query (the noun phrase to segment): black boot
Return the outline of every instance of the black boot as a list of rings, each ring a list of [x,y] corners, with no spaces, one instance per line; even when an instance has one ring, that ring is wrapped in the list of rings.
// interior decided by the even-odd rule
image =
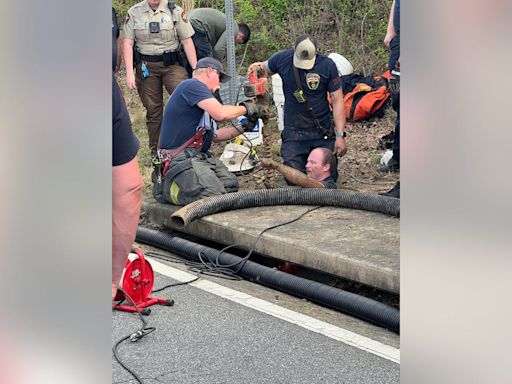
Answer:
[[[379,193],[379,195],[384,196],[398,198],[400,198],[400,182],[398,181],[391,190],[387,192]]]
[[[382,166],[378,168],[378,172],[383,173],[391,172],[396,173],[394,172],[399,172],[400,168],[400,163],[392,157],[389,161],[388,164]]]

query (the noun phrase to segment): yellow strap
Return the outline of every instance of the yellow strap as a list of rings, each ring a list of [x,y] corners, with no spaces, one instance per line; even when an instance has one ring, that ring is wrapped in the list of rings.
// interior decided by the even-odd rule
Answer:
[[[170,192],[171,202],[176,205],[180,205],[179,199],[178,198],[180,190],[179,186],[173,181],[172,180],[170,187]]]

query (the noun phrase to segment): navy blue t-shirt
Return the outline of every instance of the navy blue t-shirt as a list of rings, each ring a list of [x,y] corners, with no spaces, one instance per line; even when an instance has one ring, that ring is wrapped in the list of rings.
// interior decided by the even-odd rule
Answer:
[[[112,166],[118,166],[127,163],[135,157],[139,148],[139,141],[133,132],[129,115],[120,89],[113,71],[112,76]],[[117,56],[117,37],[119,33],[114,8],[112,8],[112,63],[114,71]]]
[[[337,189],[337,186],[333,178],[331,177],[329,177],[320,182],[327,188],[330,189]]]
[[[165,107],[159,141],[159,148],[164,149],[171,149],[179,147],[193,136],[204,114],[204,110],[197,105],[200,101],[215,97],[203,82],[193,78],[182,81],[176,88],[169,99]],[[210,137],[209,145],[203,145],[203,151],[207,151],[212,142]]]
[[[395,0],[395,6],[393,12],[394,12],[393,17],[393,26],[396,33],[399,34],[400,32],[400,0]]]
[[[315,125],[312,115],[306,108],[304,103],[299,103],[296,99],[293,94],[297,89],[293,68],[293,63],[294,49],[288,49],[275,53],[268,61],[268,66],[271,72],[279,74],[283,82],[283,89],[285,97],[284,112],[284,121],[285,129],[299,131],[312,139],[323,136]],[[331,123],[331,114],[326,94],[341,89],[341,81],[335,63],[329,58],[321,54],[317,53],[315,63],[312,69],[306,70],[298,69],[299,77],[301,81],[303,91],[317,118],[324,129],[329,130]]]
[[[117,38],[118,38],[120,34],[119,27],[117,21],[117,15],[115,10],[112,6],[112,70],[115,70],[115,68],[117,64]]]

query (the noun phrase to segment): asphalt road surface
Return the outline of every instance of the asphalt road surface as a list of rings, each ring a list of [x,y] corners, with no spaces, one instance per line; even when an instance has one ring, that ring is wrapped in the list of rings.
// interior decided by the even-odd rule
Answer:
[[[156,327],[155,331],[136,342],[126,341],[119,346],[118,352],[123,362],[139,376],[144,383],[274,383],[399,383],[400,362],[399,336],[391,332],[339,313],[247,281],[234,281],[211,277],[205,277],[191,284],[169,288],[153,296],[175,299],[174,307],[152,306],[150,316],[145,317],[149,326]],[[190,281],[194,276],[182,265],[149,259],[155,271],[154,289],[182,281]],[[139,329],[142,323],[137,315],[114,311],[112,315],[112,344]],[[113,355],[112,366],[112,383],[137,383],[135,379],[116,362]]]

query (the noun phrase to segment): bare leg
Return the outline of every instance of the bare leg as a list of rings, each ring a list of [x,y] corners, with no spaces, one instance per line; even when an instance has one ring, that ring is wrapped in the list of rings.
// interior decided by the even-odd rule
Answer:
[[[128,163],[118,166],[112,167],[112,299],[114,299],[124,266],[126,260],[134,240],[139,220],[142,197],[142,190],[143,184],[138,164],[137,156]]]

